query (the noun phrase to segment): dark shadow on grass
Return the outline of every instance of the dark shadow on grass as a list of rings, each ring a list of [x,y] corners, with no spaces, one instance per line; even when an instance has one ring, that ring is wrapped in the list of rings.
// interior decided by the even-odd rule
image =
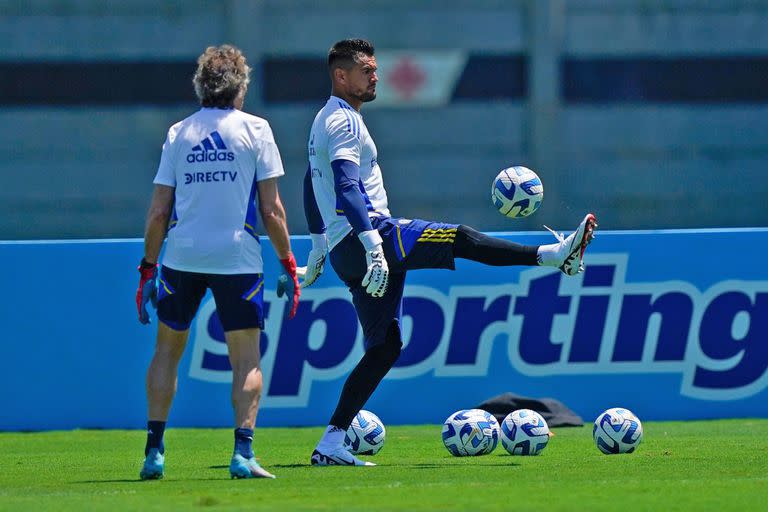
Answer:
[[[120,479],[98,480],[83,480],[68,482],[71,484],[83,484],[106,483],[125,483],[140,482],[144,482],[136,477],[135,479]]]
[[[162,481],[169,482],[194,481],[211,481],[230,480],[230,478],[227,474],[226,476],[216,477],[188,478],[180,479],[182,478],[169,478],[145,481],[138,479],[120,479],[98,480],[85,480],[68,482],[71,484],[103,484],[126,483],[140,483],[144,485],[152,485],[148,482]]]
[[[416,469],[431,469],[442,468],[467,467],[459,464],[416,463],[412,464],[404,463],[398,463],[396,464],[377,464],[377,467],[398,467]],[[520,466],[520,464],[502,461],[497,462],[473,463],[472,466],[495,467],[514,466],[512,467]],[[309,464],[276,464],[268,466],[271,468],[281,469],[306,468],[314,467]],[[346,466],[326,466],[332,468],[337,467],[342,468]]]
[[[419,464],[398,464],[399,467],[418,469],[431,469],[440,468],[444,469],[455,468],[466,468],[467,466],[459,464],[444,464],[424,463]],[[520,466],[520,464],[503,462],[496,463],[491,462],[487,463],[475,463],[471,464],[471,467],[497,467],[516,466]]]

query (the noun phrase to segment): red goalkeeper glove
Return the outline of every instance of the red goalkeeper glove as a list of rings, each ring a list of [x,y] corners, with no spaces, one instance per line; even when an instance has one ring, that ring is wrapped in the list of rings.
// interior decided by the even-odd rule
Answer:
[[[147,303],[150,301],[153,307],[157,308],[157,289],[156,285],[157,271],[158,264],[150,264],[143,258],[138,268],[140,275],[140,280],[138,288],[136,292],[136,302],[139,321],[143,324],[149,324],[151,321],[147,308]]]
[[[297,310],[301,289],[298,281],[296,261],[293,254],[289,253],[288,258],[279,260],[287,272],[279,277],[284,286],[278,288],[278,296],[282,296],[284,292],[287,296],[288,300],[292,302],[289,314],[289,320],[295,316]]]

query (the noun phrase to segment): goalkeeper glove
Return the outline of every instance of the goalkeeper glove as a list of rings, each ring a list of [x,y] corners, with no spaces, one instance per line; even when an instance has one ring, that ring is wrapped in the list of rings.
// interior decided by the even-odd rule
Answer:
[[[382,297],[386,291],[389,273],[388,265],[384,256],[383,245],[382,239],[377,230],[371,230],[360,233],[358,237],[362,243],[366,251],[366,257],[367,271],[361,283],[367,293],[374,297]]]
[[[283,286],[277,286],[278,297],[280,297],[285,293],[289,301],[291,301],[291,308],[289,314],[289,319],[294,318],[297,310],[301,289],[298,281],[297,272],[296,261],[293,254],[289,252],[288,258],[279,260],[287,273],[281,275],[279,279]]]
[[[138,288],[136,292],[136,302],[139,321],[143,324],[147,324],[152,323],[147,309],[147,303],[150,301],[153,307],[157,308],[157,287],[156,282],[158,265],[149,263],[143,257],[138,268],[140,275],[140,280]]]
[[[328,249],[327,240],[325,234],[311,234],[312,244],[312,248],[309,253],[305,272],[303,280],[301,284],[301,288],[307,287],[312,285],[322,273],[323,271]]]

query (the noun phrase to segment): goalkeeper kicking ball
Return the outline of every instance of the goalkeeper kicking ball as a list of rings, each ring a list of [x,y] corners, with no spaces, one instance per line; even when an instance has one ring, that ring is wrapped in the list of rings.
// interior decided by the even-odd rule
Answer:
[[[640,421],[629,409],[619,408],[611,408],[599,415],[594,424],[593,431],[593,438],[598,449],[605,454],[632,453],[643,439],[643,429]]]
[[[537,455],[546,447],[549,440],[549,428],[545,420],[538,412],[528,409],[520,409],[508,414],[501,423],[501,439],[503,447],[512,455]]]
[[[443,426],[442,433],[443,444],[453,456],[473,456],[489,454],[496,448],[499,438],[499,425],[497,420],[488,412],[478,409],[471,409],[457,411],[446,419]]]
[[[353,454],[358,455],[374,455],[380,451],[384,444],[386,434],[386,430],[384,425],[380,418],[371,412],[362,409],[355,417],[345,435],[344,444],[345,448]]]
[[[522,166],[514,166],[501,170],[493,181],[491,192],[491,198],[494,205],[501,214],[509,218],[519,218],[529,216],[539,208],[543,199],[543,185],[537,174],[532,170]]]

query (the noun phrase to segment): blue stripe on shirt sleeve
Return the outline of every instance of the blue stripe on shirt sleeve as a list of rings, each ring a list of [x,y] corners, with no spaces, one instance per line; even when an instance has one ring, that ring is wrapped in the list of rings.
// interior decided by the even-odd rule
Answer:
[[[334,187],[337,197],[337,202],[340,204],[344,214],[355,232],[359,233],[373,229],[368,214],[368,210],[360,181],[360,170],[357,164],[348,160],[334,160],[331,164],[334,176]]]
[[[360,137],[360,126],[359,128],[360,121],[357,116],[355,111],[354,111],[349,107],[339,102],[339,105],[343,112],[347,120],[347,130],[354,135],[359,139]]]

